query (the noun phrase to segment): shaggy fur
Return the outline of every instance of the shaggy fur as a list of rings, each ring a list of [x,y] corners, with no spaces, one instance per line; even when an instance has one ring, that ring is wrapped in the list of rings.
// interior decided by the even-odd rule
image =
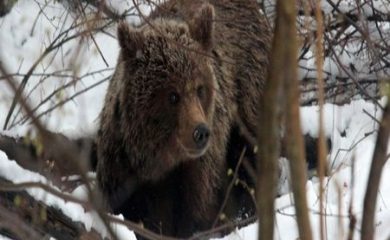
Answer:
[[[210,228],[218,212],[220,200],[217,193],[225,187],[222,178],[226,170],[226,151],[230,131],[239,118],[254,135],[256,131],[258,101],[265,81],[270,41],[270,31],[255,2],[250,0],[221,0],[208,2],[184,0],[172,0],[158,7],[141,26],[133,29],[123,23],[118,26],[118,39],[121,49],[117,66],[109,87],[101,117],[101,123],[97,141],[98,156],[97,173],[98,182],[109,205],[115,213],[121,212],[130,220],[143,222],[146,227],[160,233],[182,237],[187,237],[197,231]],[[200,123],[210,128],[210,137],[207,146],[201,151],[193,151],[193,131]],[[172,99],[172,92],[177,96]]]

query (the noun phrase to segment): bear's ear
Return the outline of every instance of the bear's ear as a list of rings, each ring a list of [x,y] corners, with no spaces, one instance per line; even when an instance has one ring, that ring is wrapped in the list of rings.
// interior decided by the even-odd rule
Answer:
[[[117,35],[119,44],[123,53],[125,57],[133,58],[138,57],[139,53],[143,46],[144,42],[144,37],[141,32],[136,31],[136,30],[131,28],[126,22],[122,21],[118,24]]]
[[[213,24],[214,16],[214,10],[213,6],[207,3],[201,6],[199,11],[195,14],[193,21],[191,21],[189,25],[191,36],[194,40],[198,41],[203,47],[207,51],[211,49],[213,44],[213,34],[214,22]]]

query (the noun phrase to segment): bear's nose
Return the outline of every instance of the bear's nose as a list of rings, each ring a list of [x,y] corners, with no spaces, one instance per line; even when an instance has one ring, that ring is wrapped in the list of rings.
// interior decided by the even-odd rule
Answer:
[[[205,147],[208,141],[208,139],[210,135],[210,131],[208,127],[204,124],[199,124],[195,129],[193,133],[193,138],[195,142],[197,147],[200,149]]]

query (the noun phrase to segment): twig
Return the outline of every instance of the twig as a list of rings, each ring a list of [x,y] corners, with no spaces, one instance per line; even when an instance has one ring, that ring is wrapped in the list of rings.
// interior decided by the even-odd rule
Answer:
[[[316,50],[315,55],[317,71],[318,92],[319,114],[319,129],[318,152],[318,162],[317,169],[318,167],[319,185],[319,203],[320,213],[319,217],[320,231],[320,239],[323,240],[325,239],[325,221],[323,211],[324,213],[324,178],[325,168],[326,154],[327,152],[326,147],[323,118],[324,118],[323,108],[324,102],[324,79],[322,70],[323,68],[323,37],[324,33],[323,24],[323,19],[321,9],[321,1],[317,0],[316,3],[315,13],[315,17],[317,22],[316,41]]]
[[[364,109],[363,108],[363,113],[364,113],[369,116],[372,120],[379,124],[380,124],[380,121],[375,117],[367,111]]]
[[[96,71],[87,73],[79,77],[75,77],[75,80],[71,81],[68,83],[61,86],[56,89],[46,97],[40,101],[40,103],[32,109],[32,113],[36,114],[39,108],[49,101],[60,92],[70,87],[75,85],[75,81],[77,81],[81,80],[86,77],[96,75],[94,74],[99,74],[106,71],[111,71],[114,69],[112,68],[108,68]],[[73,77],[72,75],[68,74],[47,74],[41,73],[43,74],[36,74],[37,76],[42,75],[49,77],[53,76],[66,78],[67,77]],[[13,121],[9,128],[11,128],[21,123],[25,123],[28,119],[28,116],[24,116],[26,117],[23,117],[17,121]],[[100,84],[97,84],[87,90],[88,91],[95,87],[99,85]],[[17,74],[13,74],[11,75],[15,75]]]
[[[217,225],[219,217],[222,213],[225,207],[229,197],[232,189],[238,177],[238,172],[240,168],[246,151],[246,147],[244,147],[240,155],[239,160],[237,164],[234,172],[233,177],[226,191],[225,196],[217,215],[216,214],[216,218],[214,221],[212,225],[212,228],[215,228],[216,224]]]
[[[89,34],[92,31],[98,31],[106,27],[112,23],[110,22],[100,27],[96,27],[95,29],[88,29],[77,33],[61,40],[60,40],[63,36],[67,36],[70,31],[83,24],[87,24],[92,21],[97,21],[95,20],[88,20],[80,24],[76,24],[65,31],[61,32],[51,43],[34,63],[30,68],[22,80],[18,88],[16,89],[15,96],[12,102],[5,121],[3,128],[3,130],[6,130],[10,119],[22,92],[27,84],[27,83],[35,69],[44,58],[52,51],[69,41],[85,34]]]
[[[41,113],[36,116],[38,119],[54,110],[55,109],[61,106],[62,106],[68,102],[71,101],[78,96],[86,92],[103,83],[107,81],[112,77],[110,76],[106,77],[101,80],[80,91],[77,92],[68,98],[64,100],[59,102],[53,106]]]

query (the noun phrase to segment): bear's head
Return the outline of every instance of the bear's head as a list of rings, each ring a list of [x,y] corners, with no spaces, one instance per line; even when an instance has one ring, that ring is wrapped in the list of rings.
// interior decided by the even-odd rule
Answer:
[[[118,38],[121,49],[119,61],[121,76],[119,103],[122,111],[122,122],[126,123],[123,129],[127,152],[139,176],[143,178],[156,180],[174,167],[183,162],[201,157],[207,150],[213,138],[213,127],[214,103],[217,89],[217,85],[213,71],[210,55],[213,40],[213,7],[208,4],[204,4],[193,17],[192,21],[187,23],[177,19],[151,19],[138,29],[133,29],[124,23],[120,23],[118,29]]]

